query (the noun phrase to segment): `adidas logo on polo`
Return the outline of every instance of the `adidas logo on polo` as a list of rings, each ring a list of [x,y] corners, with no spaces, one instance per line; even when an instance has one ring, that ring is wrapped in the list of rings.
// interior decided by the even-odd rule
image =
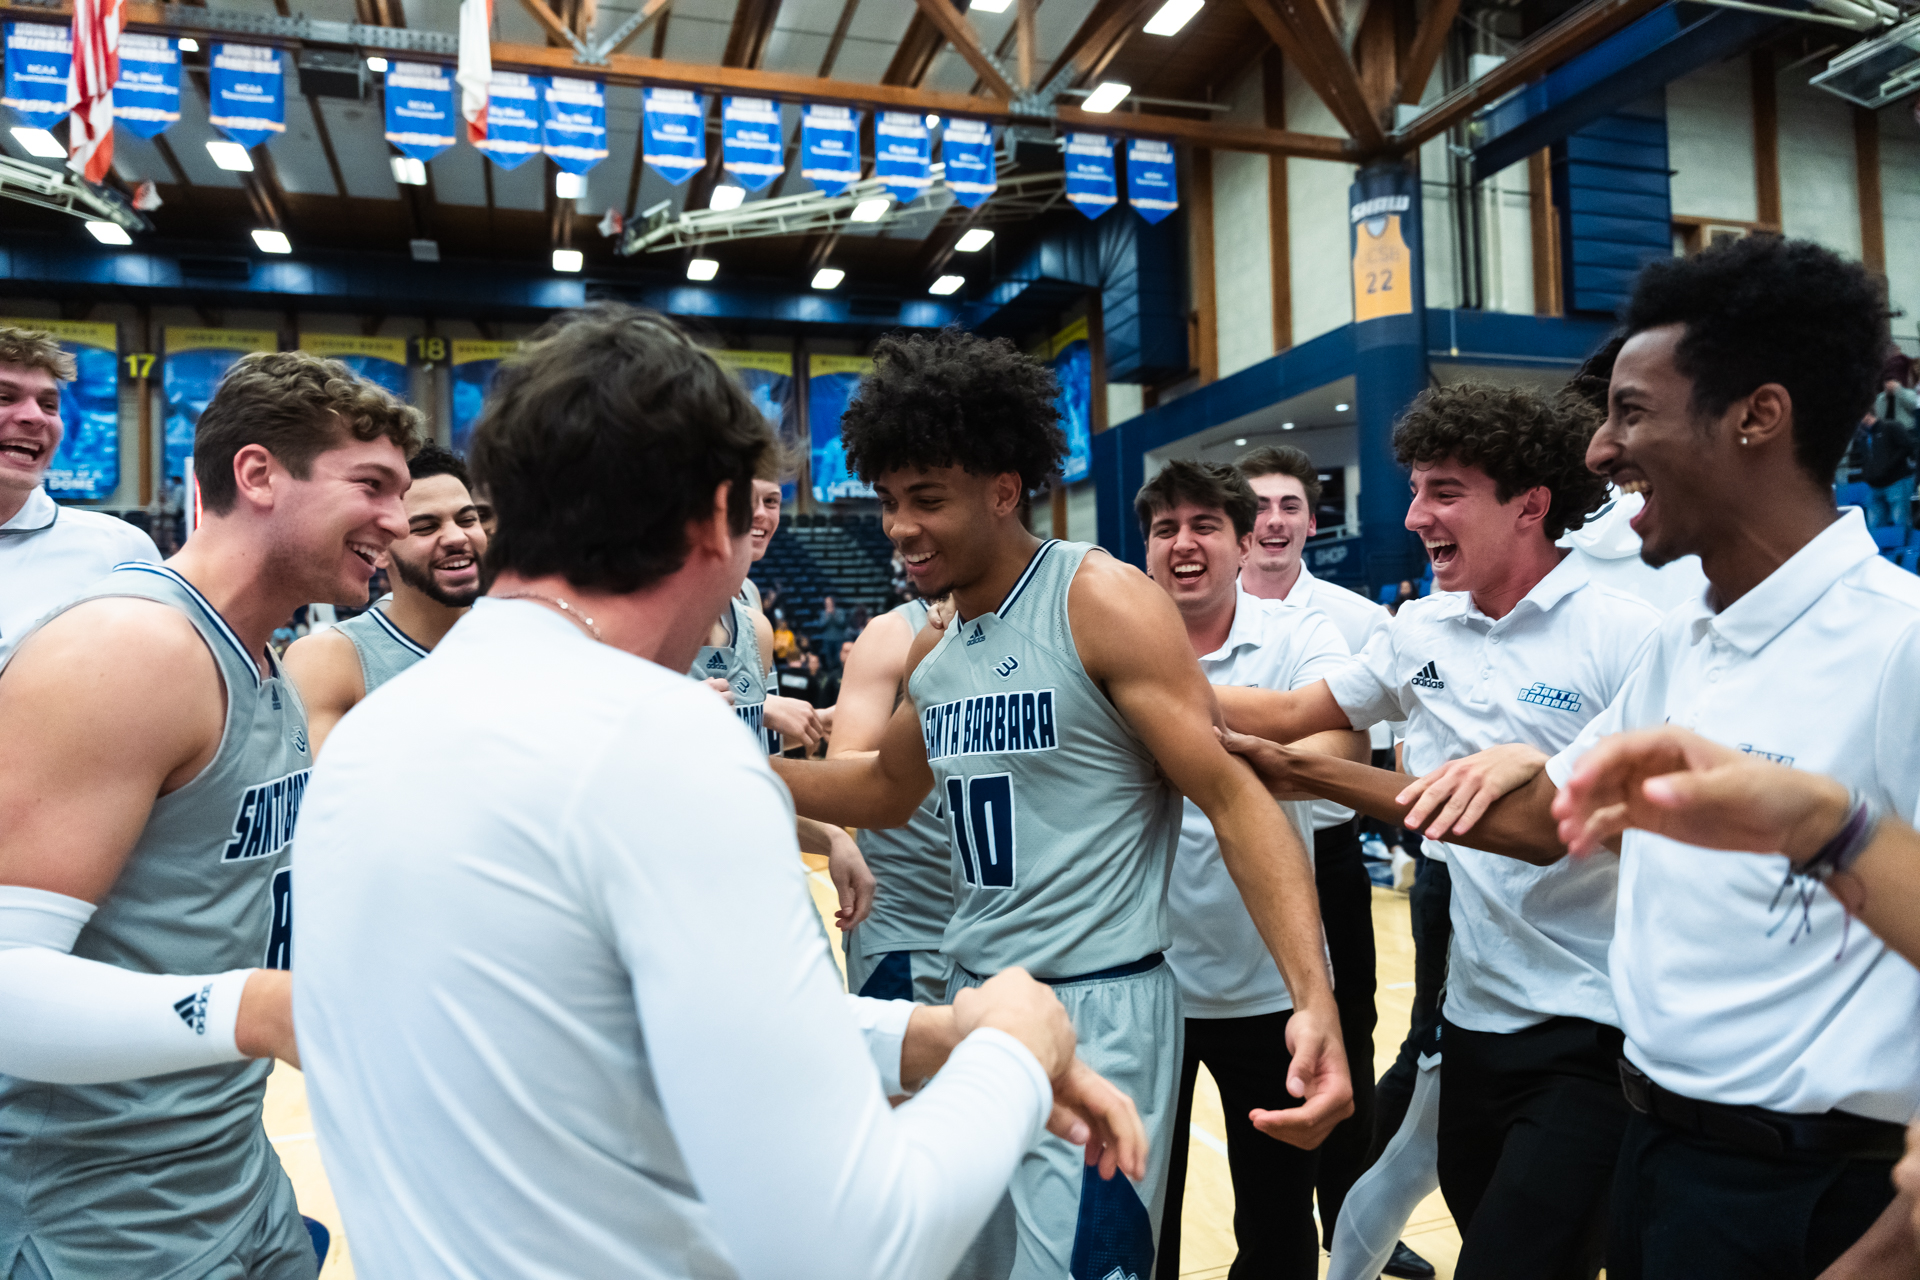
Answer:
[[[189,995],[174,1003],[172,1007],[185,1025],[197,1035],[204,1035],[206,1030],[206,1016],[212,984],[207,984],[197,993]]]
[[[976,623],[972,633],[965,643],[968,646],[985,642],[985,637],[981,625]]]
[[[1435,662],[1430,661],[1411,678],[1410,682],[1413,686],[1432,689],[1445,689],[1445,683],[1439,676]]]

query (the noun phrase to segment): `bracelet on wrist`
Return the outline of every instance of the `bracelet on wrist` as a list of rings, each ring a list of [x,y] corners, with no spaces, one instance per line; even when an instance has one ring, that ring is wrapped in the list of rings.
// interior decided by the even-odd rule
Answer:
[[[1850,788],[1848,817],[1839,830],[1809,858],[1793,867],[1795,873],[1814,877],[1824,881],[1833,874],[1848,872],[1872,840],[1877,831],[1881,816],[1878,806],[1856,789]]]

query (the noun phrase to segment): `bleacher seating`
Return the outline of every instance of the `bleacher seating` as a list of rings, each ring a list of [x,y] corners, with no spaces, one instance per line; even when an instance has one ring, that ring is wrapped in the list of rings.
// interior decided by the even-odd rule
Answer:
[[[1859,482],[1853,482],[1836,485],[1836,504],[1841,507],[1856,507],[1865,508],[1869,498],[1869,486]]]
[[[778,606],[796,633],[808,635],[829,663],[838,657],[822,644],[821,603],[830,594],[843,612],[858,605],[874,616],[891,606],[890,565],[892,548],[874,515],[788,514],[771,542],[766,556],[753,567],[750,575],[763,592],[776,584],[782,592]]]

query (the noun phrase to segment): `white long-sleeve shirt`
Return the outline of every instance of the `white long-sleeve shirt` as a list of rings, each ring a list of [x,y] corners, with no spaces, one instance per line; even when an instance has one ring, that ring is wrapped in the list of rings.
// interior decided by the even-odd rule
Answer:
[[[921,1096],[892,1111],[835,973],[797,855],[790,800],[747,732],[705,688],[588,638],[569,621],[533,602],[482,602],[428,658],[382,687],[342,720],[316,770],[296,836],[295,1014],[320,1148],[366,1277],[944,1277],[981,1226],[1046,1117],[1051,1090],[1036,1059],[1009,1036],[975,1031]]]

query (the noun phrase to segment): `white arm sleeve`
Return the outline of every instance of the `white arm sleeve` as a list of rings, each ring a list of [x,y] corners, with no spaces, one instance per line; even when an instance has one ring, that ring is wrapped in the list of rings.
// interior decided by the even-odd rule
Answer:
[[[586,780],[568,837],[582,880],[629,973],[651,1073],[681,1153],[743,1280],[858,1280],[948,1275],[1002,1196],[1019,1160],[1041,1133],[1052,1103],[1049,1081],[1031,1053],[1012,1038],[986,1028],[972,1033],[918,1097],[893,1110],[830,957],[799,859],[790,800],[766,765],[730,739],[689,751],[686,770],[634,786],[630,760],[610,754]],[[716,838],[712,814],[727,814],[725,838]]]
[[[144,975],[71,955],[71,947],[94,912],[94,905],[61,894],[16,886],[0,886],[0,1023],[8,1032],[0,1041],[0,1073],[27,1080],[74,1085],[126,1080],[243,1060],[234,1040],[241,991],[251,970],[201,976]]]
[[[866,1043],[869,1054],[880,1074],[882,1091],[888,1098],[909,1092],[900,1077],[901,1057],[907,1026],[916,1005],[911,1001],[874,999],[848,994],[848,1006]]]

